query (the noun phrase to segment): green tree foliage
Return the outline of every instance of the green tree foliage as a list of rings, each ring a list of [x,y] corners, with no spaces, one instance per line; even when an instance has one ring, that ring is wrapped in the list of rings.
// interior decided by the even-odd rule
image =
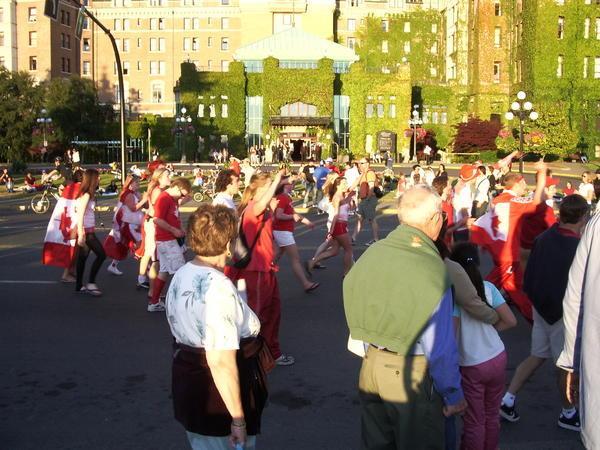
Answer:
[[[76,136],[80,139],[94,140],[108,138],[104,135],[106,123],[112,120],[114,114],[111,105],[100,105],[98,101],[97,92],[92,81],[76,77],[54,79],[44,85],[46,93],[45,98],[45,106],[53,120],[54,134],[55,139],[65,148]]]
[[[40,102],[40,90],[35,86],[33,78],[25,72],[9,72],[4,68],[0,68],[0,158],[9,161],[22,161],[26,159],[26,151],[32,143],[32,129],[35,123]]]

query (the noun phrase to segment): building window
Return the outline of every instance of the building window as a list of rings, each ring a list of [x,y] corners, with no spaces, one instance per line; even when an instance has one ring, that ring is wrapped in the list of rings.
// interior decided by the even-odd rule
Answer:
[[[221,5],[228,6],[230,4],[229,0],[221,0]]]
[[[158,75],[159,67],[158,61],[150,61],[149,70],[150,75]]]
[[[280,108],[280,115],[284,117],[317,117],[317,109],[315,105],[313,105],[301,102],[296,102],[294,103],[286,104]]]
[[[500,83],[501,79],[501,62],[497,61],[495,61],[493,65],[493,82],[496,83]]]
[[[82,74],[88,76],[86,75],[90,75],[91,71],[91,65],[90,61],[83,61],[82,66]]]
[[[212,65],[213,67],[212,60],[207,60],[207,70],[210,71],[212,70]]]
[[[389,108],[389,117],[392,118],[396,118],[396,106],[394,103],[390,103]]]
[[[1,32],[0,30],[0,47],[3,47],[5,43],[4,32]],[[31,31],[30,34],[30,44],[29,44],[31,47]]]
[[[354,37],[348,37],[347,40],[347,47],[351,49],[355,49],[356,43],[356,38]]]
[[[583,77],[584,79],[588,77],[589,65],[589,57],[587,56],[583,58]]]
[[[189,51],[191,48],[191,38],[187,37],[184,37],[183,42],[183,50],[185,51]]]
[[[130,50],[130,39],[123,39],[123,52],[129,52]]]
[[[29,32],[29,46],[36,47],[38,43],[37,34],[37,32],[36,31],[33,31]]]
[[[200,28],[200,19],[198,18],[193,18],[193,23],[192,23],[194,31]]]
[[[405,54],[409,54],[411,50],[411,45],[410,41],[405,41],[403,47],[404,52]]]
[[[141,61],[137,61],[137,70],[140,71],[142,70],[142,65]]]
[[[36,22],[37,20],[37,8],[35,7],[29,7],[28,10],[28,22]],[[29,69],[32,70],[37,70],[35,69]]]
[[[123,71],[123,75],[129,75],[130,71],[130,62],[128,61],[124,61],[123,64],[123,68],[122,66]]]
[[[588,17],[584,19],[584,39],[588,39],[589,37],[590,31],[591,21],[589,17]]]
[[[438,25],[435,23],[434,22],[431,26],[431,32],[434,34],[438,32]]]
[[[4,8],[0,7],[0,22],[3,22],[4,20]]]
[[[113,24],[113,30],[116,31],[120,31],[121,29],[121,19],[114,19]]]
[[[409,33],[411,30],[410,22],[404,22],[404,27],[403,29],[405,33]]]
[[[389,32],[389,20],[387,19],[382,19],[381,26],[382,24],[382,30],[385,32]]]
[[[89,20],[87,16],[86,16],[84,17],[83,18],[83,24],[82,28],[85,30],[88,30],[89,28]]]
[[[387,40],[383,40],[381,44],[381,51],[384,53],[388,53],[389,51],[389,47],[388,42]]]
[[[163,101],[163,84],[158,82],[154,82],[151,86],[152,96],[152,103],[162,103]]]
[[[192,37],[192,51],[198,51],[199,49],[199,38],[194,37],[193,39]]]
[[[230,61],[228,60],[222,60],[221,63],[221,71],[224,72],[228,72],[229,68],[229,65]]]
[[[563,76],[564,64],[564,57],[563,55],[559,55],[557,59],[557,67],[556,74],[557,78],[561,78]]]
[[[263,119],[263,96],[254,96],[252,97],[246,97],[246,125],[247,145],[256,145],[261,144]]]
[[[559,16],[558,21],[558,26],[557,35],[558,39],[564,39],[564,29],[565,21],[563,16]]]
[[[164,30],[165,28],[165,20],[163,18],[159,18],[158,21],[158,29],[160,30]]]
[[[221,29],[223,29],[224,30],[229,28],[229,18],[225,17],[221,18]]]
[[[191,18],[184,18],[183,23],[183,29],[185,30],[189,30],[191,27]]]
[[[204,111],[205,107],[204,104],[200,103],[198,106],[198,112],[197,117],[199,118],[203,118],[204,116]]]
[[[377,106],[377,117],[380,118],[384,118],[384,105],[380,103],[378,103]]]
[[[347,31],[352,32],[356,31],[356,19],[352,18],[347,20]]]
[[[153,52],[157,51],[158,47],[158,43],[157,38],[150,38],[150,43],[149,48],[150,52]]]
[[[374,104],[371,103],[367,103],[366,106],[366,118],[372,118],[374,115]]]
[[[595,56],[594,71],[594,78],[596,79],[600,79],[600,58],[598,55],[596,58]]]
[[[212,47],[212,43],[213,39],[212,37],[208,37],[207,42],[207,47]]]
[[[71,71],[70,62],[70,58],[66,58],[64,56],[61,60],[62,64],[62,67],[61,68],[63,73],[70,73]]]
[[[153,30],[157,29],[158,27],[158,19],[156,18],[150,18],[150,29]]]
[[[90,45],[90,39],[88,38],[83,38],[82,47],[83,51],[88,52],[89,52],[91,48]]]
[[[228,104],[224,103],[226,104],[222,104],[221,111],[221,117],[224,118],[228,118]]]
[[[32,71],[36,71],[37,69],[37,57],[35,56],[30,56],[29,59],[29,70]]]
[[[263,64],[262,60],[249,60],[242,62],[244,63],[245,71],[248,73],[262,73],[263,71]]]
[[[502,14],[501,5],[499,0],[496,0],[494,4],[494,12],[495,16],[501,16]]]
[[[130,28],[130,19],[123,19],[123,30],[129,30]]]
[[[432,45],[430,50],[433,55],[437,55],[438,51],[438,45],[437,41],[434,41]]]
[[[495,27],[494,32],[494,45],[496,48],[500,48],[501,46],[501,34],[502,32],[501,27]]]
[[[229,38],[225,37],[224,37],[222,38],[221,39],[221,51],[225,51],[229,50]]]
[[[437,67],[436,67],[432,65],[430,67],[430,76],[433,78],[437,77],[438,72],[437,71]]]

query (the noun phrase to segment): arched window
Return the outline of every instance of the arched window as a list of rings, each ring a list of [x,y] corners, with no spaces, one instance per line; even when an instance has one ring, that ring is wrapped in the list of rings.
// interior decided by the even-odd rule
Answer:
[[[316,106],[300,102],[294,102],[296,103],[288,104],[284,105],[280,110],[280,115],[284,117],[317,117],[317,110]]]

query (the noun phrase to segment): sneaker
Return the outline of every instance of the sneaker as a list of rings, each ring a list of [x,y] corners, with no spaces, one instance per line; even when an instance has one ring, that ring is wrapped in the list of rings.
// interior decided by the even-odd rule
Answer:
[[[165,311],[165,307],[163,303],[161,302],[159,302],[155,304],[149,303],[147,307],[147,311],[150,312],[163,312]]]
[[[149,283],[148,281],[143,281],[145,282],[137,283],[137,286],[136,284],[137,289],[148,289],[150,288]]]
[[[510,422],[515,423],[513,422],[517,422],[521,419],[519,415],[516,411],[514,406],[510,407],[502,403],[499,412],[501,417]]]
[[[123,272],[119,270],[117,266],[110,264],[109,264],[107,268],[107,271],[112,274],[118,276],[123,275]]]
[[[372,245],[377,242],[376,240],[372,240],[368,242],[364,245],[367,247],[368,247]]]
[[[280,366],[287,366],[292,365],[296,362],[294,357],[290,355],[285,355],[283,354],[275,360],[275,363]]]
[[[580,432],[580,421],[579,412],[577,411],[571,418],[567,418],[561,411],[558,421],[558,426],[562,428],[570,430]]]

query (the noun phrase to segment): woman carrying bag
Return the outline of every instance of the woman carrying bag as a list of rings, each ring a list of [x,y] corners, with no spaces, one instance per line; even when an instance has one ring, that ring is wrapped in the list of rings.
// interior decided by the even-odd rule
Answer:
[[[226,450],[238,445],[248,450],[255,448],[255,437],[260,432],[261,416],[267,397],[265,370],[271,370],[260,362],[267,351],[259,334],[260,321],[243,300],[234,285],[223,273],[227,259],[231,254],[229,248],[237,233],[235,213],[226,207],[203,204],[189,218],[187,233],[188,245],[196,254],[195,258],[180,268],[173,278],[166,299],[167,318],[175,343],[172,371],[172,391],[175,417],[185,428],[192,449]]]
[[[244,280],[247,288],[248,304],[260,319],[261,325],[261,333],[278,365],[292,365],[296,361],[292,356],[282,354],[279,343],[279,330],[281,314],[280,294],[276,275],[277,267],[273,264],[274,256],[273,244],[272,213],[277,205],[274,195],[281,182],[285,169],[278,171],[272,181],[269,173],[262,173],[253,175],[248,186],[244,191],[243,197],[238,209],[240,219],[240,233],[245,238],[247,245],[250,250],[249,261],[242,265],[238,264],[240,259],[234,257],[234,265],[227,268],[226,273],[233,281]]]

